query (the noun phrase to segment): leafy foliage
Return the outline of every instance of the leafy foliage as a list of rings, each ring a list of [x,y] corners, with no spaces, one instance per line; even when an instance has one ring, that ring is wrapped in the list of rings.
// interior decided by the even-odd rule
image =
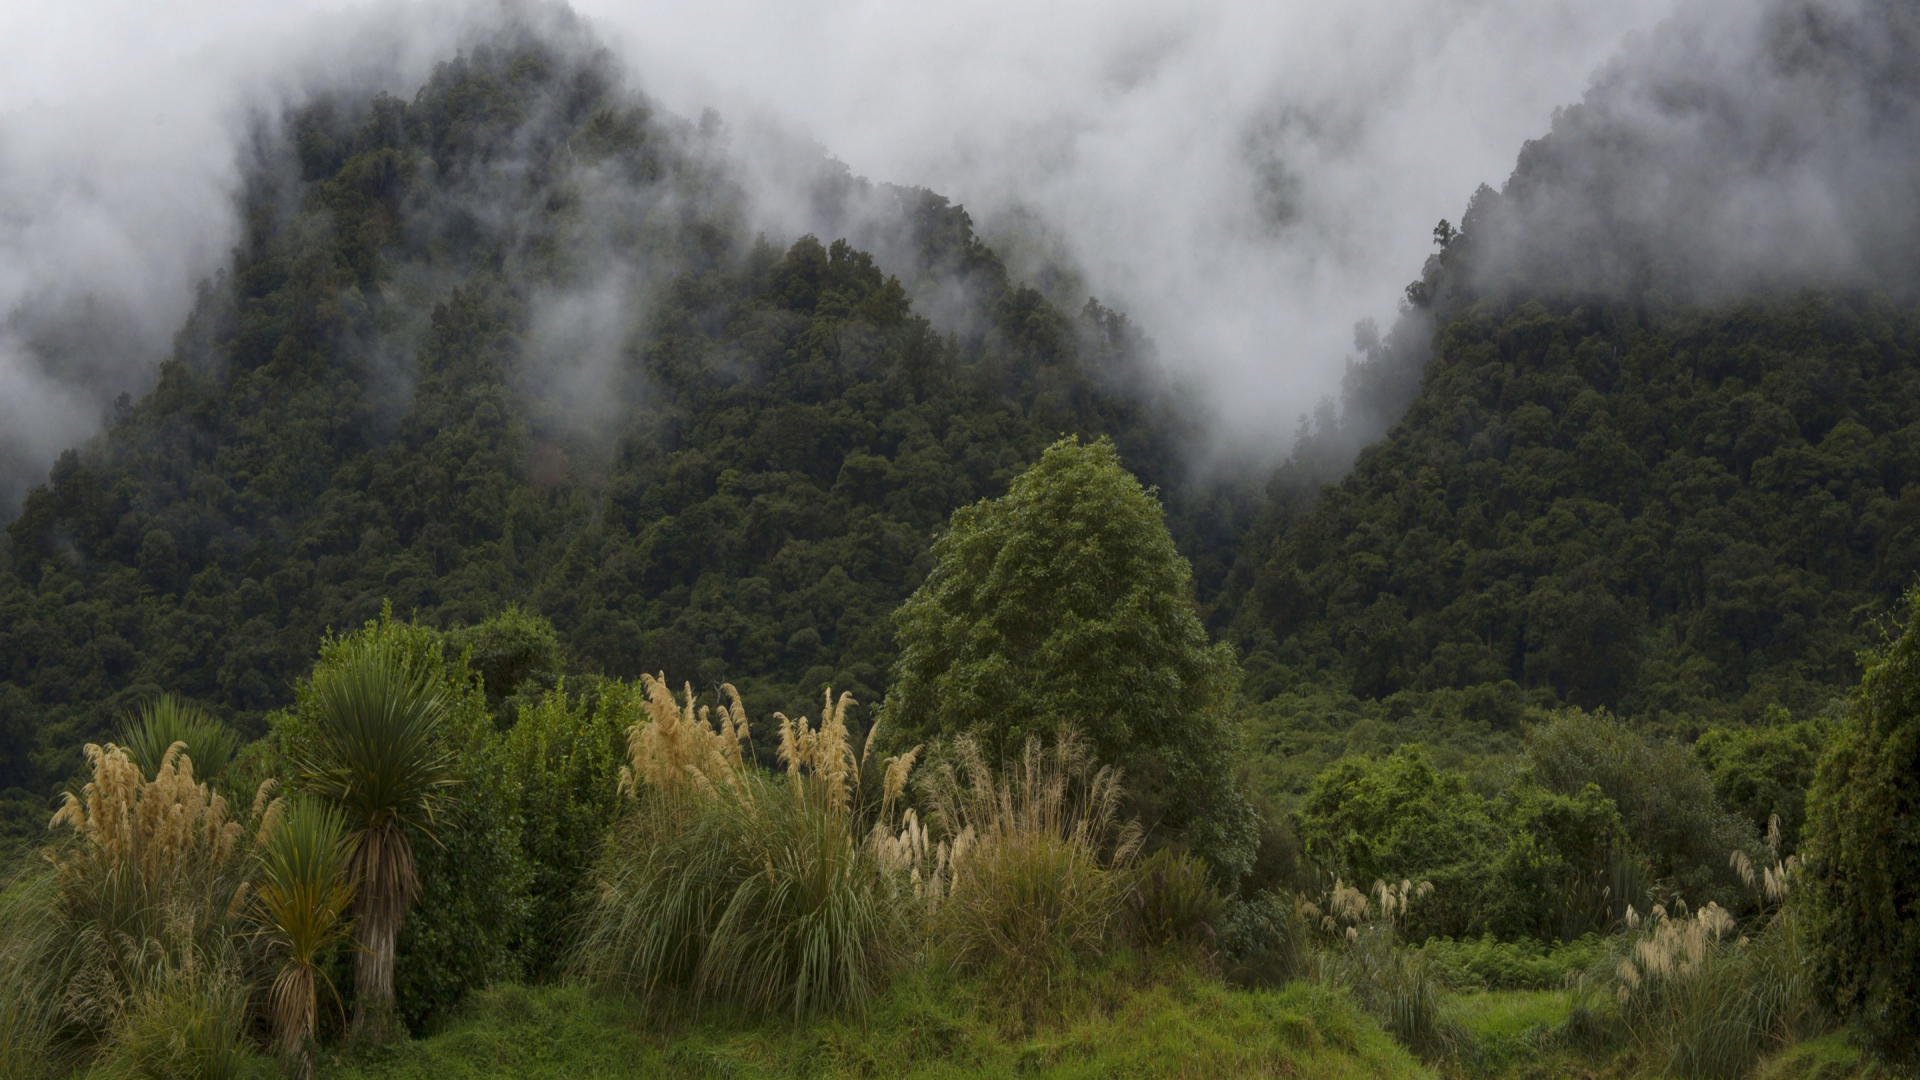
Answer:
[[[1230,712],[1236,667],[1230,646],[1211,644],[1193,606],[1190,567],[1174,547],[1157,501],[1122,465],[1111,442],[1068,439],[1054,444],[1002,497],[962,509],[933,549],[934,568],[895,616],[901,647],[885,712],[893,739],[923,740],[969,733],[989,756],[1007,755],[1058,724],[1083,731],[1096,758],[1122,769],[1145,824],[1179,837],[1234,884],[1251,868],[1256,840],[1253,808],[1236,784],[1242,743]]]
[[[1804,839],[1806,892],[1812,906],[1814,953],[1820,980],[1842,1012],[1855,1018],[1878,1054],[1908,1069],[1915,1067],[1920,1049],[1920,589],[1907,597],[1906,624],[1898,635],[1866,658],[1867,670],[1844,718],[1835,730],[1808,799],[1809,815]]]

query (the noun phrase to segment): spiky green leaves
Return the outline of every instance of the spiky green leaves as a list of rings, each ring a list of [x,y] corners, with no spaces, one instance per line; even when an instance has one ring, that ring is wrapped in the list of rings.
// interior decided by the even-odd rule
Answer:
[[[192,760],[195,774],[202,780],[211,781],[220,775],[237,750],[240,740],[233,730],[197,706],[175,695],[165,694],[142,703],[139,710],[124,723],[118,742],[146,778],[156,775],[170,747],[177,742],[186,744],[185,754]]]
[[[347,912],[354,895],[350,874],[352,851],[344,818],[335,807],[311,798],[297,797],[284,803],[265,826],[255,895],[263,930],[285,959],[271,989],[270,1008],[276,1041],[283,1054],[302,1053],[314,1031],[318,1004],[317,983],[327,977],[319,966],[329,948],[345,938],[349,928]]]
[[[312,790],[337,803],[353,828],[364,829],[394,823],[430,829],[435,806],[442,793],[456,782],[455,762],[440,735],[447,704],[442,682],[428,666],[410,662],[399,649],[376,639],[350,642],[336,661],[315,671],[313,685],[317,717],[317,745],[309,749],[298,764],[304,783]]]

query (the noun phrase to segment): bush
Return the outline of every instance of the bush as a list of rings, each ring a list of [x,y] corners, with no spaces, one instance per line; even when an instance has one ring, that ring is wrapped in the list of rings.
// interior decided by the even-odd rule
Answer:
[[[1749,897],[1728,866],[1728,853],[1739,849],[1758,859],[1761,852],[1757,833],[1751,824],[1722,807],[1707,772],[1693,755],[1676,743],[1648,739],[1606,713],[1567,708],[1529,733],[1525,762],[1538,782],[1550,791],[1573,798],[1593,784],[1617,807],[1623,828],[1657,884],[1700,905],[1711,901],[1736,911]]]
[[[1436,770],[1418,745],[1405,747],[1385,759],[1347,758],[1321,772],[1297,811],[1300,838],[1308,857],[1328,875],[1360,881],[1413,879],[1430,880],[1441,899],[1407,915],[1406,930],[1414,940],[1437,935],[1460,936],[1481,929],[1487,916],[1481,900],[1495,855],[1501,845],[1501,829],[1495,818],[1497,807],[1467,788],[1464,778]]]
[[[1805,879],[1814,954],[1822,982],[1839,1011],[1854,1018],[1877,1054],[1908,1069],[1920,1069],[1920,587],[1907,595],[1907,624],[1898,637],[1867,658],[1866,672],[1820,763],[1808,804]]]
[[[1746,819],[1757,831],[1766,829],[1769,821],[1777,816],[1786,854],[1796,853],[1806,815],[1806,798],[1826,740],[1826,722],[1817,719],[1791,723],[1783,708],[1770,708],[1767,725],[1750,728],[1710,728],[1695,743],[1692,751],[1706,769],[1723,805]]]
[[[574,969],[592,981],[633,991],[651,1006],[714,1003],[799,1016],[821,1010],[863,1010],[905,948],[913,893],[902,859],[901,841],[883,829],[913,764],[911,753],[888,763],[878,805],[866,804],[858,781],[866,755],[855,755],[843,721],[849,698],[830,704],[818,729],[780,717],[786,776],[767,776],[740,755],[749,725],[731,686],[721,688],[730,700],[717,717],[694,706],[690,690],[679,706],[660,680],[644,678],[649,719],[634,729],[622,785],[635,801],[617,825],[593,880],[593,897],[573,959]]]
[[[1403,946],[1401,931],[1407,922],[1414,902],[1433,894],[1433,886],[1425,881],[1416,886],[1404,878],[1397,886],[1377,880],[1370,895],[1338,881],[1320,903],[1303,907],[1304,916],[1317,921],[1325,944],[1317,959],[1321,981],[1348,987],[1364,1009],[1373,1015],[1390,1034],[1418,1055],[1430,1060],[1453,1055],[1469,1047],[1471,1036],[1445,1011],[1440,983],[1433,977],[1423,956]]]
[[[1012,981],[1014,991],[1027,993],[1107,946],[1126,891],[1123,874],[1141,843],[1137,826],[1117,821],[1121,795],[1117,771],[1110,766],[1095,768],[1088,746],[1070,731],[1064,731],[1049,752],[1035,737],[997,779],[972,737],[957,739],[950,759],[939,763],[924,786],[934,831],[942,838],[931,879],[932,933],[943,955],[965,971],[998,971]]]
[[[1277,986],[1305,971],[1306,943],[1293,899],[1275,891],[1261,891],[1250,897],[1233,899],[1226,904],[1217,946],[1223,973],[1230,982],[1243,986]]]
[[[901,648],[886,701],[887,723],[901,742],[972,733],[993,760],[1016,755],[1029,738],[1044,738],[1064,724],[1083,733],[1097,761],[1126,770],[1130,808],[1155,835],[1166,835],[1206,859],[1228,885],[1236,885],[1253,863],[1258,819],[1237,780],[1243,740],[1230,711],[1240,672],[1231,645],[1211,644],[1194,606],[1191,568],[1172,543],[1160,504],[1122,465],[1112,444],[1104,440],[1085,445],[1070,437],[1055,444],[1001,497],[955,511],[950,532],[934,543],[932,571],[894,616]]]
[[[568,935],[580,917],[588,877],[621,806],[616,784],[626,748],[627,730],[642,716],[639,687],[605,679],[592,684],[588,694],[575,697],[557,689],[521,711],[505,738],[505,752],[519,788],[522,810],[521,847],[530,871],[528,933],[517,949],[524,972],[529,978],[545,978],[563,962]]]
[[[437,750],[452,759],[454,783],[438,794],[431,824],[416,821],[405,826],[419,889],[398,930],[393,970],[394,1009],[399,1018],[416,1032],[453,1009],[467,993],[516,973],[516,947],[523,939],[527,920],[529,870],[521,851],[519,787],[504,739],[497,731],[479,677],[460,659],[446,660],[440,635],[430,628],[394,619],[389,609],[354,633],[323,642],[313,676],[296,684],[294,707],[270,719],[283,762],[314,759],[320,722],[316,684],[331,669],[368,650],[390,650],[406,670],[419,671],[444,702],[444,714],[438,723]]]
[[[1171,947],[1203,950],[1210,956],[1216,944],[1226,903],[1212,882],[1211,873],[1202,860],[1172,848],[1163,848],[1136,866],[1125,902],[1131,934],[1136,943],[1147,948]]]

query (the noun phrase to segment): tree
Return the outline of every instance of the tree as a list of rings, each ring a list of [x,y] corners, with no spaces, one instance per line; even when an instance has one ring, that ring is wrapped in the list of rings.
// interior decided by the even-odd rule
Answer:
[[[1852,1016],[1878,1054],[1909,1069],[1920,1066],[1920,587],[1906,595],[1907,622],[1899,637],[1864,658],[1866,670],[1820,764],[1808,800],[1808,818],[1803,839],[1805,888],[1819,980],[1840,1012]]]
[[[304,784],[339,805],[353,829],[351,865],[355,892],[355,1029],[378,1040],[392,1009],[395,946],[400,927],[419,887],[408,827],[427,829],[442,792],[456,782],[456,764],[441,736],[447,697],[433,667],[412,663],[399,648],[372,633],[348,641],[331,663],[316,669],[312,689],[317,707],[315,737],[296,760]]]
[[[260,874],[256,892],[262,923],[273,948],[285,958],[270,989],[269,1006],[277,1047],[303,1080],[312,1074],[311,1044],[316,1028],[319,983],[326,979],[323,964],[328,949],[347,935],[347,910],[354,897],[348,871],[353,852],[340,811],[323,802],[297,796],[281,806],[277,821],[267,830],[260,854]]]
[[[1257,819],[1236,780],[1243,740],[1228,712],[1239,671],[1230,645],[1210,643],[1193,604],[1191,567],[1173,546],[1159,501],[1122,466],[1114,445],[1105,438],[1086,445],[1071,436],[1048,447],[1037,464],[1014,480],[1007,495],[960,509],[933,548],[933,571],[894,615],[900,652],[885,706],[884,730],[903,744],[972,732],[990,756],[1006,758],[1033,736],[1050,737],[1064,725],[1084,732],[1100,761],[1120,766],[1150,834],[1178,840],[1210,861],[1228,882],[1237,881],[1252,865]]]

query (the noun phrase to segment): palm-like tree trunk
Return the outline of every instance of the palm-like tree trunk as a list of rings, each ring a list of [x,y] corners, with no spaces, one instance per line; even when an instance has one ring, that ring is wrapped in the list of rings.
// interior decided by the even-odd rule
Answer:
[[[411,846],[399,821],[390,817],[359,832],[355,855],[357,889],[355,929],[358,947],[355,958],[355,1004],[354,1027],[357,1036],[379,1041],[385,1038],[394,1003],[394,972],[397,935],[417,885]]]

